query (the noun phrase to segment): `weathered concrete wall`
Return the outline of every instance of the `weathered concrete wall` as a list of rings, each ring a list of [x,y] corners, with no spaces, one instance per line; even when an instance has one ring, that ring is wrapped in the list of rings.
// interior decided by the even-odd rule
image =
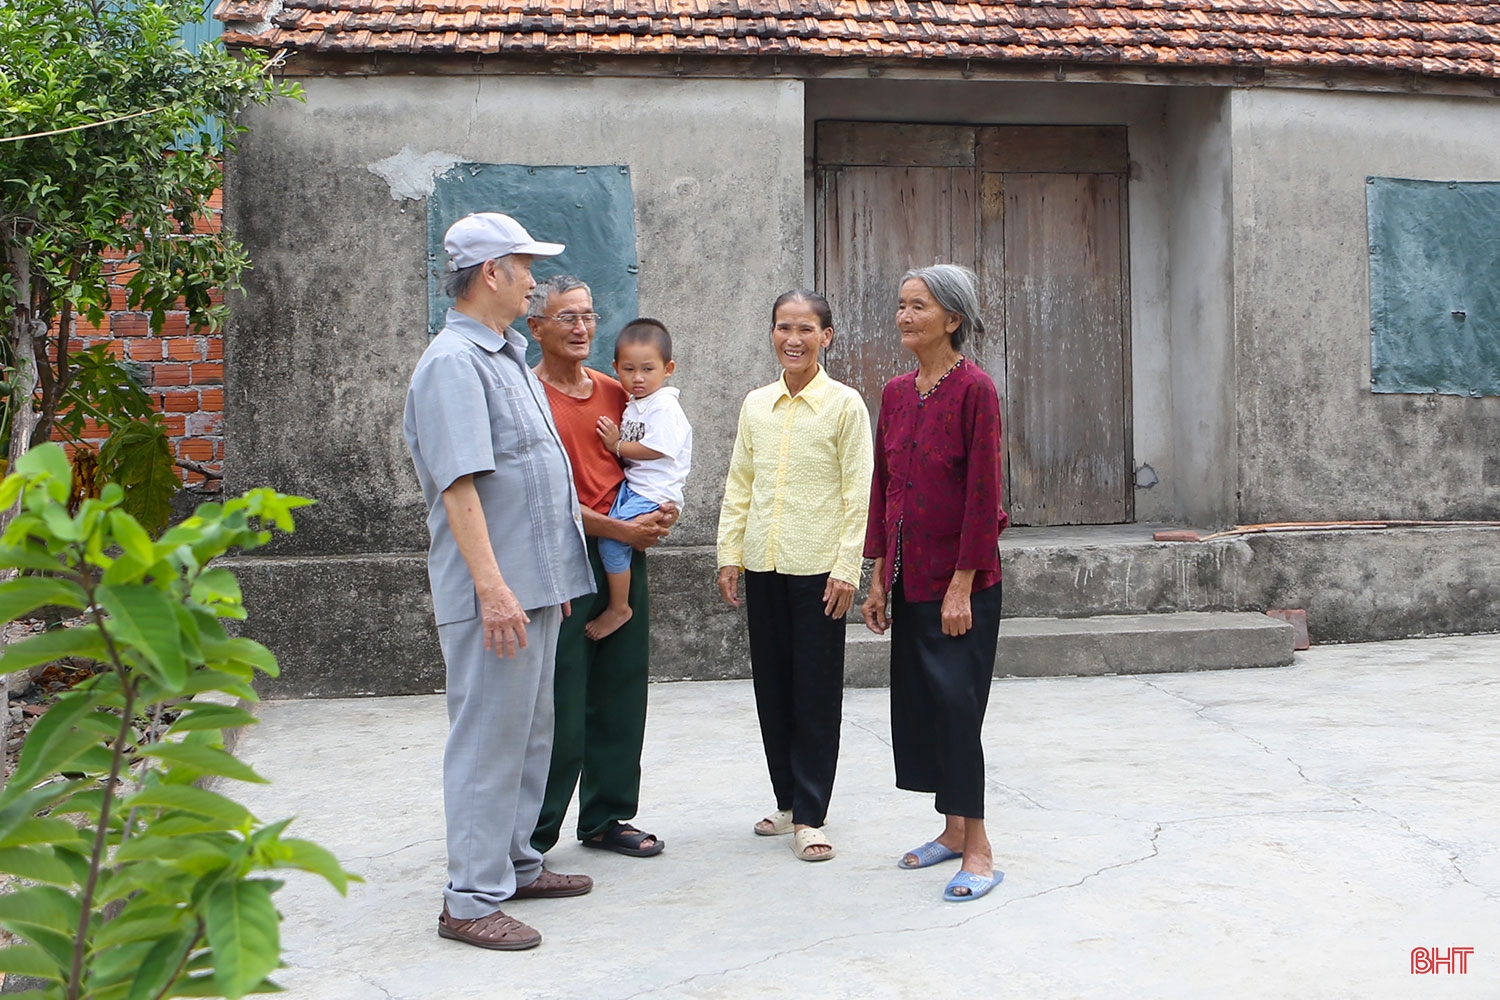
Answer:
[[[1169,225],[1172,432],[1176,475],[1176,519],[1200,526],[1222,526],[1234,520],[1235,463],[1232,220],[1232,180],[1228,91],[1209,88],[1183,88],[1172,91],[1167,108],[1168,158],[1170,177]]]
[[[803,227],[802,91],[797,81],[576,80],[395,78],[305,80],[307,104],[282,103],[248,113],[250,129],[227,167],[228,224],[245,242],[255,263],[227,333],[226,474],[230,491],[260,484],[319,498],[294,535],[241,562],[252,617],[246,632],[264,640],[283,658],[286,675],[266,688],[279,695],[419,692],[442,686],[442,672],[421,554],[427,545],[423,506],[399,427],[409,374],[426,343],[426,212],[418,196],[434,165],[459,160],[545,164],[627,163],[632,170],[640,262],[640,307],[676,331],[677,385],[697,436],[684,518],[669,543],[689,546],[692,577],[682,576],[663,545],[654,585],[659,619],[657,662],[682,673],[703,649],[734,640],[736,629],[701,643],[690,637],[708,599],[680,603],[678,593],[712,586],[712,541],[740,398],[767,377],[763,312],[777,293],[800,282]],[[412,169],[389,182],[368,168],[396,155]]]
[[[247,113],[248,134],[227,166],[227,224],[245,240],[255,264],[228,331],[226,424],[228,488],[267,484],[320,498],[296,535],[277,546],[275,553],[337,554],[420,550],[426,543],[419,493],[399,428],[409,374],[426,343],[426,203],[397,197],[413,180],[392,186],[368,167],[403,151],[414,165],[422,159],[541,164],[626,163],[632,170],[640,260],[640,307],[675,330],[681,399],[696,428],[695,468],[687,490],[687,513],[671,540],[679,545],[711,542],[740,398],[765,375],[764,312],[775,295],[801,281],[803,224],[802,85],[795,81],[586,79],[389,77],[305,80],[307,104],[284,102]]]
[[[1129,220],[1131,354],[1134,456],[1135,467],[1150,466],[1136,481],[1154,483],[1135,492],[1136,518],[1147,522],[1178,519],[1178,464],[1173,455],[1172,380],[1168,283],[1169,155],[1165,118],[1169,90],[1158,87],[1077,83],[1045,84],[974,81],[853,80],[829,79],[807,83],[807,148],[811,153],[813,128],[822,119],[972,124],[1125,125],[1128,131],[1131,172],[1128,188]],[[806,246],[812,247],[812,182],[809,176]],[[807,281],[813,278],[810,250],[806,265]],[[1004,372],[990,372],[1003,387]]]
[[[1305,608],[1313,642],[1347,642],[1500,630],[1500,532],[1489,529],[1446,529],[1259,535],[1201,543],[1152,543],[1146,530],[1134,529],[1143,540],[1077,537],[1036,538],[1037,530],[1006,533],[1003,551],[1006,618],[1035,618]],[[443,688],[443,671],[425,582],[425,558],[416,553],[380,556],[312,558],[243,557],[225,562],[239,574],[251,614],[242,632],[268,644],[281,658],[282,676],[257,685],[267,697],[319,697],[427,693]],[[743,613],[723,605],[712,591],[713,552],[705,547],[677,547],[653,553],[650,565],[653,598],[652,673],[656,680],[744,678],[750,676]],[[850,684],[884,683],[882,670],[859,669],[858,652],[851,652]],[[287,600],[296,594],[315,594],[318,600]]]
[[[253,616],[246,629],[281,655],[286,674],[265,688],[274,695],[429,692],[443,683],[423,568],[423,510],[399,428],[407,376],[425,344],[425,217],[419,169],[393,184],[368,169],[379,160],[631,164],[636,201],[642,308],[678,331],[679,387],[698,436],[686,518],[652,558],[653,672],[657,678],[746,676],[743,614],[721,605],[712,588],[717,507],[740,399],[777,371],[766,341],[766,308],[778,292],[809,280],[806,132],[818,118],[1126,124],[1131,142],[1130,228],[1135,453],[1161,481],[1136,493],[1139,520],[1500,516],[1500,400],[1370,395],[1363,196],[1365,173],[1482,179],[1500,177],[1500,107],[1490,101],[1320,93],[1178,91],[1127,86],[825,81],[798,81],[388,77],[307,80],[308,104],[256,109],[226,176],[226,223],[246,241],[255,262],[226,338],[226,473],[230,490],[263,484],[320,498],[295,536],[237,563]],[[1028,616],[1307,607],[1315,640],[1340,641],[1500,628],[1500,567],[1492,531],[1267,537],[1191,546],[1029,545],[1006,548],[1007,615]]]
[[[1500,518],[1500,399],[1370,393],[1370,329],[1365,191],[1367,175],[1460,180],[1500,180],[1500,101],[1490,99],[1243,89],[1232,93],[1237,420],[1240,522],[1365,518]]]

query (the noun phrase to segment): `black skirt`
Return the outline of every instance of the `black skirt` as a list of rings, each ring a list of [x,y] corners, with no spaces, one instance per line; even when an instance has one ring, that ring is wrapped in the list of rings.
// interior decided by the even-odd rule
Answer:
[[[1001,584],[971,594],[972,628],[962,636],[947,636],[942,633],[941,601],[907,602],[899,576],[892,592],[891,701],[892,736],[897,786],[902,789],[935,793],[935,809],[941,814],[983,819],[985,776],[981,731],[992,681],[1001,612]]]

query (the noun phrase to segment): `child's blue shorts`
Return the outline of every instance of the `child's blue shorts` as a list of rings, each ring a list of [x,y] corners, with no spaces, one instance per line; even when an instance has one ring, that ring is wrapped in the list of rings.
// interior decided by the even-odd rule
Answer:
[[[610,517],[621,520],[629,520],[640,515],[656,511],[661,505],[634,492],[627,483],[622,483],[609,513]],[[620,573],[630,570],[634,550],[632,546],[613,539],[601,538],[597,541],[600,557],[606,573]]]

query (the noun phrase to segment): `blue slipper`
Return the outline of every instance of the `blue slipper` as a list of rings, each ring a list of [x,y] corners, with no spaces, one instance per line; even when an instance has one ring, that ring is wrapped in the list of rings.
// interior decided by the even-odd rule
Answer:
[[[936,841],[930,841],[906,853],[914,855],[917,859],[917,863],[911,866],[905,862],[905,853],[898,859],[898,867],[909,870],[924,868],[949,860],[961,857],[961,852],[954,851]]]
[[[1003,872],[995,871],[988,877],[980,876],[960,869],[949,882],[944,891],[943,898],[948,901],[959,902],[970,901],[980,898],[1003,880]],[[960,888],[966,888],[969,893],[960,895],[954,891]]]

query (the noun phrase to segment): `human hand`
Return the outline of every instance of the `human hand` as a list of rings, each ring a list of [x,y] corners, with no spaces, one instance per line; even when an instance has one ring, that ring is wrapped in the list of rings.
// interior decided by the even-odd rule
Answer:
[[[599,416],[596,425],[596,430],[605,448],[618,456],[618,448],[620,440],[620,430],[617,424],[607,416]]]
[[[889,619],[887,613],[887,595],[884,584],[877,574],[872,583],[866,599],[861,606],[861,613],[867,627],[877,635],[883,635],[889,626]]]
[[[512,591],[503,584],[478,594],[485,648],[501,658],[514,658],[527,644],[525,627],[530,621]]]
[[[572,609],[571,606],[571,600],[565,600],[562,604],[562,617],[565,619],[571,616]]]
[[[661,515],[660,524],[664,527],[669,528],[674,525],[676,521],[680,516],[680,510],[677,504],[669,501],[659,505],[658,509]]]
[[[954,580],[949,586],[944,596],[941,607],[941,621],[943,634],[954,637],[961,636],[968,632],[973,624],[969,589]]]
[[[855,588],[853,584],[829,576],[823,596],[825,604],[825,614],[831,618],[842,618],[847,612],[852,604]]]
[[[640,516],[630,521],[617,521],[619,532],[619,540],[624,541],[635,549],[643,551],[651,547],[669,534],[668,528],[661,524],[661,511],[654,511]]]
[[[737,608],[743,603],[738,594],[738,587],[740,575],[740,568],[736,566],[725,566],[719,568],[716,582],[719,591],[726,603]]]

